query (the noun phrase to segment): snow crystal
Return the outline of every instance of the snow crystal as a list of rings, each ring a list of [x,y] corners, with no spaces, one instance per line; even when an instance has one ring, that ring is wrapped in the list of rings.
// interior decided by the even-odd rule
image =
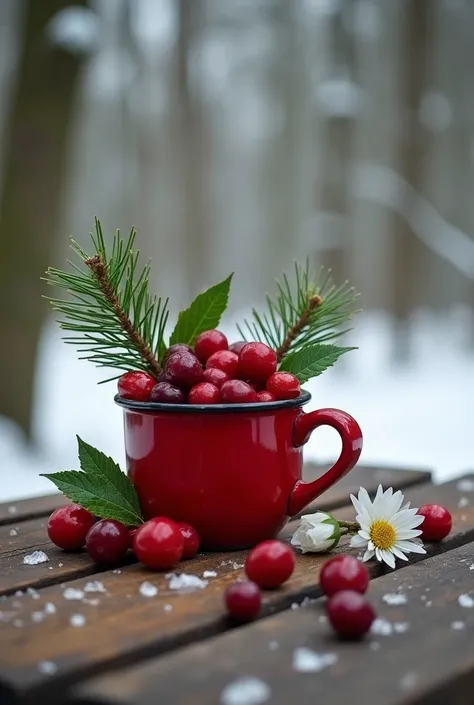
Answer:
[[[223,690],[220,697],[220,701],[221,705],[259,705],[268,701],[271,696],[271,690],[268,684],[258,678],[249,676],[247,677],[242,677],[228,684]]]
[[[460,621],[455,621],[451,623],[451,629],[456,630],[463,630],[465,627],[465,622],[458,620]]]
[[[101,581],[95,580],[97,581],[91,581],[86,583],[84,587],[84,592],[95,593],[106,593],[106,590],[104,585]]]
[[[59,568],[62,568],[63,567],[63,563],[61,561],[58,565]]]
[[[174,574],[170,574],[169,583],[169,589],[174,590],[200,589],[205,588],[208,584],[208,580],[203,580],[197,576],[184,573],[178,575]]]
[[[383,618],[376,618],[372,624],[370,629],[371,633],[376,635],[387,636],[391,635],[393,630],[392,625],[389,621]]]
[[[212,570],[207,570],[203,572],[203,579],[215,577],[217,576],[217,572]]]
[[[11,529],[9,533],[10,536],[13,537],[18,535],[18,531],[14,529]]]
[[[405,633],[409,628],[409,624],[406,622],[398,622],[393,624],[393,628],[396,633]]]
[[[465,479],[461,479],[457,484],[457,488],[462,492],[467,492],[474,491],[474,479],[466,478]]]
[[[55,605],[51,602],[47,602],[45,605],[44,610],[45,614],[55,614],[57,610]]]
[[[28,595],[29,595],[33,598],[31,599],[39,599],[39,593],[34,589],[30,587],[28,587],[26,591]],[[20,596],[21,595],[21,591],[19,591]]]
[[[112,571],[115,574],[121,574],[122,570],[121,572],[121,569],[116,569]]]
[[[474,570],[474,563],[470,565],[469,570]]]
[[[158,593],[158,588],[149,581],[145,581],[140,585],[139,590],[140,594],[145,597],[155,597]]]
[[[164,607],[164,611],[169,612],[173,610],[173,606],[170,604],[165,604]]]
[[[25,555],[23,559],[23,564],[28,565],[36,565],[44,563],[49,561],[49,559],[45,552],[41,551],[42,550],[37,550],[30,554]]]
[[[461,594],[458,598],[458,602],[460,606],[466,608],[470,608],[474,607],[474,600],[470,595],[466,594]]]
[[[69,587],[64,590],[63,595],[64,599],[69,600],[82,600],[84,596],[84,594],[83,590]]]
[[[274,640],[273,640],[268,643],[268,646],[271,651],[275,651],[278,650],[280,645],[278,641]]]
[[[408,673],[404,675],[400,681],[400,686],[401,690],[405,691],[410,690],[415,686],[418,679],[416,674],[412,672],[408,672]]]
[[[425,605],[425,607],[431,607],[432,605],[432,601],[427,601]]]
[[[407,599],[406,595],[402,594],[392,593],[394,594],[385,594],[381,599],[387,604],[393,606],[405,604],[407,603]]]
[[[70,617],[69,622],[71,626],[76,627],[80,627],[84,626],[86,621],[84,615],[80,614],[75,614]]]
[[[300,605],[298,603],[294,602],[295,603],[292,603],[290,607],[292,609],[290,610],[295,610],[299,609]]]
[[[44,620],[45,616],[45,613],[41,611],[34,611],[31,616],[32,621],[38,623]]]
[[[93,599],[84,598],[83,603],[86,604],[93,606],[96,606],[100,604],[100,600],[95,598]]]
[[[320,654],[306,647],[297,647],[293,653],[293,661],[292,663],[293,669],[299,672],[318,672],[329,666],[334,665],[338,659],[337,654],[333,653],[324,653]]]
[[[58,669],[57,664],[51,661],[42,661],[38,663],[38,670],[42,673],[46,675],[54,675],[57,671]]]
[[[17,513],[17,507],[12,505],[13,506],[9,506],[7,511],[8,511],[9,514],[13,515]]]
[[[464,497],[461,497],[458,503],[458,508],[462,508],[468,506],[470,502],[468,498],[463,496]]]

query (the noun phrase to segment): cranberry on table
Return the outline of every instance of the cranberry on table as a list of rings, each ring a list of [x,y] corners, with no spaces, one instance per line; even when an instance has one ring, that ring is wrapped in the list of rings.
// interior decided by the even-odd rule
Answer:
[[[231,378],[223,370],[216,368],[208,368],[203,371],[203,381],[208,382],[214,385],[219,388],[227,381]]]
[[[257,392],[247,383],[240,380],[232,379],[223,384],[220,390],[220,397],[222,402],[231,404],[238,403],[255,403],[257,400]]]
[[[215,368],[222,370],[231,378],[235,377],[237,370],[239,359],[235,353],[229,350],[223,350],[213,353],[206,362],[206,369]]]
[[[196,356],[190,352],[185,351],[183,352],[176,352],[170,355],[166,361],[165,366],[165,371],[169,382],[178,387],[189,388],[202,381],[202,367]]]
[[[243,347],[248,344],[246,341],[238,341],[233,343],[229,346],[229,350],[239,355]]]
[[[148,401],[151,391],[156,383],[156,379],[146,372],[136,371],[131,371],[122,375],[118,381],[118,392],[120,396],[125,399],[130,399],[136,401]]]
[[[188,402],[191,404],[198,404],[202,405],[211,404],[215,404],[220,402],[220,391],[218,387],[211,383],[207,382],[202,382],[191,388],[188,397]]]
[[[283,400],[296,398],[301,394],[301,389],[299,381],[293,374],[286,372],[276,372],[266,381],[266,390],[273,394],[277,400]]]
[[[118,563],[125,555],[130,546],[130,538],[128,529],[118,521],[109,519],[103,519],[94,524],[87,534],[86,541],[86,549],[92,559],[97,563],[110,564]]]
[[[248,581],[240,581],[233,584],[225,591],[224,598],[227,610],[230,616],[237,621],[242,622],[247,622],[256,618],[260,612],[262,599],[260,588],[254,582]]]
[[[238,374],[241,378],[256,382],[265,381],[276,372],[277,365],[277,357],[275,352],[269,347],[263,343],[259,342],[250,342],[241,349],[239,356]]]
[[[277,401],[275,397],[272,393],[265,390],[257,392],[257,401],[260,402],[272,402]]]
[[[365,565],[354,557],[349,555],[342,555],[331,558],[324,564],[319,577],[320,586],[324,594],[330,597],[338,592],[345,590],[351,590],[362,594],[366,592],[369,582],[369,576]]]
[[[432,504],[430,505],[425,505],[418,509],[417,514],[424,517],[424,522],[418,527],[422,531],[421,538],[427,541],[440,541],[446,537],[450,532],[452,527],[452,517],[449,511],[441,505]]]
[[[173,353],[180,352],[189,352],[194,354],[192,347],[186,344],[177,343],[173,345],[168,348],[164,356],[163,361],[164,363]]]
[[[155,570],[165,570],[174,567],[182,558],[184,546],[184,538],[177,524],[173,521],[167,518],[161,517],[155,517],[144,524],[139,528],[135,536],[133,544],[133,550],[138,560],[148,568]]]
[[[69,551],[75,551],[80,549],[85,545],[86,535],[97,519],[88,511],[77,504],[57,508],[50,516],[47,527],[47,532],[50,539],[55,545],[64,550]]]
[[[209,357],[214,353],[219,351],[228,349],[228,342],[226,336],[218,330],[208,330],[200,334],[196,340],[195,345],[195,354],[202,362],[206,362]]]
[[[358,639],[368,632],[375,618],[375,613],[373,608],[363,595],[358,592],[347,590],[343,590],[332,596],[328,601],[326,607],[328,618],[333,628],[340,637],[347,639]]]
[[[189,524],[184,522],[177,523],[179,531],[180,531],[184,541],[183,548],[182,559],[189,559],[194,557],[198,553],[200,545],[200,538],[196,529]]]
[[[185,395],[183,391],[169,382],[158,382],[153,388],[150,395],[150,401],[156,403],[185,403]]]
[[[249,554],[245,563],[245,571],[249,580],[254,581],[261,589],[271,589],[276,588],[283,584],[292,575],[295,564],[295,557],[291,548],[284,542],[277,540],[267,540],[257,545]]]

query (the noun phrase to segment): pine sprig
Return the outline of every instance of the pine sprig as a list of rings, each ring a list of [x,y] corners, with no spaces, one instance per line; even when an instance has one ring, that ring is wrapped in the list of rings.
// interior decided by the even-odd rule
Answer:
[[[308,259],[304,267],[295,262],[294,274],[291,279],[284,273],[281,282],[276,280],[277,291],[274,297],[266,296],[267,310],[262,314],[253,308],[251,320],[245,320],[243,326],[236,326],[243,340],[255,340],[264,342],[277,351],[278,362],[282,361],[290,352],[295,352],[309,345],[320,344],[333,341],[348,331],[344,326],[356,312],[354,305],[356,297],[354,290],[347,282],[340,286],[333,285],[330,275],[330,271],[326,272],[322,269],[318,278],[313,280],[310,274]]]
[[[88,359],[100,367],[111,367],[123,370],[143,370],[157,377],[161,370],[158,360],[164,351],[164,333],[168,318],[168,299],[164,300],[149,293],[150,263],[139,271],[138,262],[139,252],[132,250],[137,232],[133,228],[127,240],[122,239],[118,231],[114,237],[110,256],[107,251],[100,223],[96,218],[95,231],[91,236],[95,252],[90,256],[73,240],[72,249],[81,258],[81,267],[69,261],[74,271],[68,272],[49,267],[45,280],[50,285],[64,289],[70,294],[71,299],[50,299],[53,309],[63,316],[59,322],[62,329],[74,333],[64,338],[67,343],[75,345],[83,355],[80,359]]]

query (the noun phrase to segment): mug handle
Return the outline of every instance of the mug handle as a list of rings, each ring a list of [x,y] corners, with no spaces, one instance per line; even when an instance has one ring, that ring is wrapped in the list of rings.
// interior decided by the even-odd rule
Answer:
[[[314,430],[324,425],[334,428],[340,435],[342,447],[339,457],[332,467],[320,477],[311,482],[297,481],[290,496],[288,512],[289,516],[294,516],[300,512],[312,501],[343,477],[354,467],[358,460],[362,449],[362,433],[358,423],[354,418],[345,412],[337,409],[327,408],[306,413],[302,412],[296,419],[293,429],[293,446],[299,447],[306,443]]]

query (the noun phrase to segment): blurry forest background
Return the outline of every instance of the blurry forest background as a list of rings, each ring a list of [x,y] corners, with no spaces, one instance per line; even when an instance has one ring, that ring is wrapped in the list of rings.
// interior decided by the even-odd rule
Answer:
[[[360,292],[364,313],[356,319],[351,341],[361,348],[313,384],[314,405],[341,406],[358,417],[365,433],[365,460],[434,466],[439,475],[464,470],[473,457],[471,400],[474,392],[474,121],[474,2],[465,0],[74,0],[0,0],[0,439],[2,486],[0,497],[50,491],[36,471],[61,465],[75,467],[75,432],[121,459],[121,418],[112,401],[113,388],[94,385],[100,376],[63,344],[51,318],[40,278],[48,265],[64,266],[70,235],[86,246],[95,214],[109,234],[137,225],[141,251],[153,260],[153,289],[172,298],[174,313],[203,288],[236,271],[228,326],[261,301],[276,275],[308,255],[314,267],[332,266],[336,282],[348,278]],[[309,456],[333,455],[333,437],[318,436],[318,444],[310,443]]]

